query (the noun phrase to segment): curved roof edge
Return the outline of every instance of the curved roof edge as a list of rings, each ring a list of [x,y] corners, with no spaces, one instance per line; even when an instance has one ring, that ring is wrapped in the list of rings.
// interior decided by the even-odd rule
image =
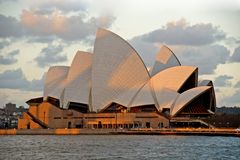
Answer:
[[[143,61],[137,52],[128,42],[118,35],[110,31],[103,29],[98,29],[95,42],[94,47],[92,74],[92,105],[95,110],[104,108],[108,103],[117,99],[123,104],[128,104],[142,85],[148,81],[150,77],[148,70]],[[124,94],[128,94],[128,97],[124,96]],[[109,65],[105,65],[106,62]]]
[[[181,64],[177,57],[170,48],[165,45],[162,45],[162,46],[156,56],[155,62],[151,70],[151,74],[149,75],[153,76],[162,71],[165,69],[175,66],[181,66]]]
[[[179,95],[179,96],[172,107],[171,107],[170,111],[170,115],[173,116],[174,116],[180,111],[188,104],[201,95],[213,87],[209,86],[199,86],[201,87],[196,87],[188,90]]]
[[[166,69],[158,73],[152,77],[151,78],[150,80],[155,91],[156,92],[160,89],[164,87],[173,90],[178,91],[184,84],[193,73],[197,71],[198,68],[193,66],[175,66]]]
[[[203,80],[198,82],[198,86],[213,86],[213,84],[211,80]]]
[[[173,55],[176,59],[180,66],[181,66],[181,64],[179,60],[175,54],[168,46],[164,45],[165,47],[169,49],[172,53]]]
[[[102,28],[98,28],[98,30],[103,30],[111,33],[115,35],[121,39],[129,46],[133,49],[138,57],[141,61],[146,70],[147,73],[149,77],[151,77],[147,68],[142,58],[141,57],[132,45],[126,40],[122,38],[122,37],[115,33],[109,30]]]
[[[50,96],[56,98],[60,100],[65,87],[65,83],[67,75],[69,70],[69,66],[53,66],[51,67],[50,67],[47,73],[46,80],[45,78],[44,85],[44,91],[43,96],[45,100],[46,100],[48,96]]]
[[[132,99],[130,103],[129,102],[129,107],[141,106],[144,105],[153,104],[157,105],[156,104],[155,100],[153,96],[153,92],[150,81],[147,82],[143,85]]]
[[[87,104],[89,103],[89,96],[90,88],[91,74],[92,56],[93,54],[89,52],[81,51],[77,51],[77,52],[74,57],[67,76],[65,89],[63,97],[63,108],[68,108],[69,103],[72,102]]]
[[[180,95],[177,91],[173,90],[164,87],[156,91],[155,92],[156,97],[158,104],[158,110],[161,111],[165,108],[169,108],[170,109],[176,100],[179,95]]]

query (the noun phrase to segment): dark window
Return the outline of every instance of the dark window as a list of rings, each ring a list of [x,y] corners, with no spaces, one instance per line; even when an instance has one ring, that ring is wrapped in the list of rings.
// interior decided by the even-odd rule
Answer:
[[[71,128],[71,122],[68,122],[68,128]]]
[[[98,128],[102,128],[102,124],[100,120],[98,123]]]
[[[76,124],[76,128],[83,128],[83,125],[82,124],[78,124],[77,126]]]
[[[157,110],[154,104],[152,105],[148,105],[140,106],[132,107],[130,108],[130,112],[134,113],[145,112],[156,112]]]
[[[75,110],[80,112],[83,113],[87,113],[89,109],[88,105],[86,104],[78,103],[74,102],[70,102],[69,107],[69,109]]]
[[[150,128],[150,122],[146,122],[146,128]]]

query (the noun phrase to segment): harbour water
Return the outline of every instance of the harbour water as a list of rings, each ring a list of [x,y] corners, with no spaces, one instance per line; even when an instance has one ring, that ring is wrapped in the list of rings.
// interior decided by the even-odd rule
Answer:
[[[15,159],[20,159],[24,160],[33,159],[62,160],[73,159],[86,160],[106,160],[113,159],[113,160],[120,159],[141,160],[185,159],[193,160],[194,159],[199,159],[203,160],[216,159],[239,160],[240,156],[240,138],[236,137],[200,136],[166,136],[144,135],[70,135],[66,136],[46,135],[19,135],[15,136],[0,136],[0,160]]]

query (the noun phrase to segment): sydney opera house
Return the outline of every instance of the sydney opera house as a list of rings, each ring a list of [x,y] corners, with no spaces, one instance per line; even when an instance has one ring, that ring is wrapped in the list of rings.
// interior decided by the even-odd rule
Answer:
[[[147,128],[157,128],[195,126],[208,126],[203,119],[214,114],[216,105],[215,94],[212,81],[208,80],[198,81],[198,68],[194,66],[182,66],[173,52],[166,46],[162,47],[156,57],[154,65],[148,70],[141,58],[134,48],[126,41],[119,36],[105,29],[98,29],[96,36],[93,53],[78,51],[75,56],[70,66],[54,66],[50,67],[47,73],[44,86],[43,97],[35,98],[28,100],[29,109],[18,122],[18,128],[104,128],[136,128],[140,127]]]

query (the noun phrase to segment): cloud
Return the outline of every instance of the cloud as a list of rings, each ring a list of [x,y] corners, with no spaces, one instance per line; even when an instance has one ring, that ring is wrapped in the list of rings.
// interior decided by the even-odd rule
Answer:
[[[0,0],[0,5],[1,3],[10,2],[16,2],[18,0],[7,0],[9,1],[4,0]]]
[[[50,0],[52,1],[46,0],[42,0],[36,4],[35,3],[35,7],[40,8],[41,8],[41,12],[43,11],[50,12],[57,9],[63,12],[73,12],[82,11],[86,11],[86,10],[88,6],[87,1],[79,0],[70,0],[66,1],[60,0]]]
[[[27,42],[28,43],[49,43],[53,42],[56,38],[56,36],[51,36],[41,37],[37,36],[33,36],[30,38],[29,39]]]
[[[231,82],[229,80],[233,79],[233,77],[231,76],[226,75],[222,75],[218,77],[217,77],[214,82],[214,85],[218,87],[226,87],[231,86]]]
[[[239,104],[240,106],[240,97],[239,99],[240,95],[240,90],[237,90],[233,95],[225,97],[223,100],[224,103],[227,104],[229,105],[227,106],[234,106],[238,105],[240,108]]]
[[[66,41],[84,41],[89,42],[95,34],[97,28],[99,27],[108,28],[112,25],[115,20],[115,17],[111,15],[102,15],[98,17],[89,16],[87,11],[79,13],[71,14],[64,14],[60,10],[56,9],[47,11],[38,9],[34,10],[33,8],[28,10],[23,10],[19,20],[13,17],[2,15],[0,13],[0,26],[1,30],[0,33],[0,37],[5,38],[11,37],[20,38],[24,37],[31,38],[37,40],[41,40],[38,42],[43,42],[59,38]],[[71,6],[67,6],[71,8]]]
[[[0,108],[4,108],[6,102],[7,103],[9,100],[9,96],[5,94],[2,92],[0,92]]]
[[[181,19],[181,20],[174,22],[170,22],[161,28],[155,30],[151,32],[135,37],[135,38],[139,38],[143,41],[145,41],[155,43],[165,43],[171,45],[191,45],[195,46],[202,45],[211,44],[218,41],[222,40],[226,37],[225,33],[221,31],[218,27],[214,26],[210,23],[206,24],[202,23],[191,25],[187,23],[185,19]]]
[[[62,12],[56,11],[52,12],[46,15],[41,14],[38,12],[30,10],[23,10],[21,17],[21,22],[22,24],[28,32],[30,34],[33,36],[55,36],[64,40],[73,41],[77,40],[78,41],[88,40],[89,37],[95,34],[96,30],[98,27],[102,27],[106,28],[110,27],[113,22],[116,19],[112,16],[89,17],[88,16],[87,18],[85,14],[80,13],[77,15],[68,16],[61,13]]]
[[[10,42],[5,40],[2,40],[0,43],[0,50],[4,48],[5,47],[10,45]]]
[[[0,79],[1,83],[0,84],[0,88],[18,89],[20,89],[27,88],[28,86],[28,82],[21,69],[16,69],[18,70],[8,70],[0,74]]]
[[[0,55],[0,65],[10,65],[16,63],[18,61],[15,56],[19,54],[20,52],[20,50],[15,50],[11,52],[10,52],[5,56]]]
[[[219,45],[209,45],[211,46],[195,47],[188,46],[174,47],[170,47],[176,55],[180,61],[182,65],[184,65],[197,66],[199,69],[199,73],[200,75],[205,74],[213,74],[215,69],[217,68],[218,64],[225,64],[229,56],[229,50],[223,46]],[[156,54],[159,49],[160,48],[154,45],[155,44],[140,42],[141,43],[134,41],[136,42],[132,42],[133,46],[136,47],[136,48],[148,67],[152,67],[153,63]]]
[[[234,52],[230,59],[230,62],[240,62],[240,46],[236,48],[235,48]]]
[[[21,69],[19,68],[20,69],[12,70],[8,70],[2,73],[0,73],[0,88],[9,89],[16,89],[26,91],[39,91],[43,89],[43,83],[45,75],[45,73],[43,76],[40,80],[36,80],[28,81],[25,76]]]
[[[173,51],[176,55],[180,61],[182,65],[190,65],[199,67],[199,74],[213,74],[215,69],[217,68],[218,64],[225,64],[229,58],[230,52],[227,48],[222,45],[215,44],[219,41],[225,38],[226,35],[217,27],[216,27],[211,24],[207,24],[201,23],[192,25],[188,24],[185,20],[178,20],[180,21],[167,23],[167,25],[161,28],[145,34],[133,38],[129,41],[136,49],[143,59],[148,67],[152,67],[154,62],[156,53],[158,52],[162,44],[167,44]]]
[[[90,16],[88,12],[89,2],[84,0],[70,0],[66,1],[60,0],[54,0],[50,1],[46,0],[42,0],[40,1],[28,2],[28,8],[23,9],[19,21],[17,18],[0,14],[0,26],[1,30],[0,33],[0,37],[6,38],[7,37],[15,37],[20,38],[25,37],[29,38],[34,37],[51,37],[60,38],[64,40],[76,41],[81,41],[88,40],[89,36],[94,35],[97,27],[104,27],[106,28],[110,26],[112,22],[113,17],[108,15],[107,22],[102,25],[102,23],[97,23],[104,18],[104,16],[96,17]],[[42,38],[38,39],[36,38],[35,40],[43,40]],[[4,2],[6,1],[0,1],[0,3]],[[16,1],[12,0],[10,1]],[[40,41],[38,42],[44,42]]]
[[[219,64],[225,64],[229,58],[230,54],[230,51],[225,47],[221,45],[216,45],[194,46],[176,46],[172,45],[174,46],[169,46],[175,54],[183,66],[184,65],[197,66],[199,69],[199,73],[200,75],[205,74],[213,74],[215,70]],[[130,40],[130,42],[138,52],[143,59],[145,63],[148,67],[152,67],[153,64],[155,59],[156,53],[158,52],[161,45],[154,43],[146,42],[142,41],[139,39]]]
[[[238,81],[234,86],[234,88],[240,88],[240,81]]]
[[[7,16],[0,14],[0,29],[1,27],[0,33],[0,37],[4,38],[9,37],[20,37],[24,35],[23,32],[24,34],[24,28],[23,30],[22,26],[17,19],[13,17]]]
[[[61,53],[63,50],[63,46],[59,45],[58,46],[48,45],[47,47],[42,49],[39,55],[40,56],[38,56],[34,59],[37,63],[39,67],[43,67],[51,65],[54,63],[57,63],[67,61],[67,57],[66,55],[62,55]]]
[[[221,45],[208,45],[204,46],[196,46],[198,47],[189,46],[173,47],[173,50],[176,55],[179,59],[182,65],[186,65],[197,66],[199,69],[199,73],[202,74],[213,74],[215,69],[217,68],[218,64],[225,64],[228,59],[229,59],[230,51],[225,47]]]
[[[33,79],[32,81],[28,81],[29,83],[29,85],[27,89],[29,91],[43,91],[44,81],[46,77],[46,73],[44,73],[41,79]]]

